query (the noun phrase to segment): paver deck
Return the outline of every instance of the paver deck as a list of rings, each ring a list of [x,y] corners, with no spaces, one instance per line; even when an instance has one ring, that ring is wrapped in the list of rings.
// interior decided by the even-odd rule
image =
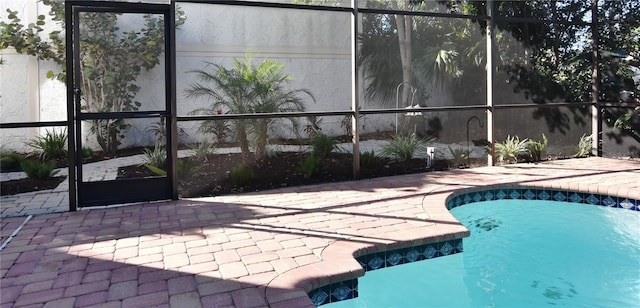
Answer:
[[[322,285],[360,276],[365,273],[353,256],[468,236],[468,231],[451,216],[445,206],[445,201],[453,192],[499,185],[540,187],[581,191],[640,199],[640,162],[601,158],[588,158],[554,161],[537,164],[524,164],[416,174],[357,181],[298,187],[247,194],[140,204],[119,207],[1,219],[2,240],[13,237],[0,253],[0,306],[5,307],[90,307],[314,307],[305,293]]]

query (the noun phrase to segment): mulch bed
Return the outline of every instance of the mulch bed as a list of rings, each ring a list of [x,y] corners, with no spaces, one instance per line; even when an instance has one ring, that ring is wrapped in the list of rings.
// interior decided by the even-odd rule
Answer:
[[[4,181],[0,182],[0,195],[4,196],[36,191],[47,190],[54,189],[68,177],[64,176],[61,176],[59,177],[53,177],[45,179],[35,179],[27,178],[18,180]]]
[[[306,179],[298,164],[307,157],[305,153],[281,153],[276,156],[245,164],[251,171],[251,177],[249,183],[244,185],[238,185],[230,178],[233,169],[242,165],[242,159],[240,154],[223,154],[215,155],[207,160],[197,160],[191,157],[192,175],[178,177],[181,197],[200,197],[242,192],[258,191],[286,187],[353,180],[351,154],[341,153],[333,153],[324,160],[322,171]],[[361,168],[361,178],[370,178],[421,172],[427,171],[424,159],[414,159],[401,163],[378,158],[371,165]],[[158,176],[144,166],[128,166],[119,168],[118,173],[118,178],[130,178],[152,176]]]

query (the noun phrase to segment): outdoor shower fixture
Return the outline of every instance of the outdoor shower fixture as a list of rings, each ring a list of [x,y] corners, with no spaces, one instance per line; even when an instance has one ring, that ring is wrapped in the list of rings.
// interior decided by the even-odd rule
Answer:
[[[466,127],[466,131],[467,151],[467,165],[470,165],[470,152],[471,154],[470,145],[470,135],[469,128],[471,123],[473,119],[476,119],[478,123],[480,128],[483,128],[483,124],[481,120],[477,116],[473,116],[468,119]]]
[[[417,89],[407,82],[403,82],[399,83],[396,89],[396,109],[400,108],[399,107],[400,99],[400,91],[401,87],[406,87],[407,85],[410,87],[411,95],[411,99],[409,108],[413,108],[413,104],[415,96]],[[397,136],[398,130],[398,113],[395,113],[395,132]],[[411,115],[416,115],[413,113],[411,113]],[[408,106],[404,106],[402,107],[406,107]]]

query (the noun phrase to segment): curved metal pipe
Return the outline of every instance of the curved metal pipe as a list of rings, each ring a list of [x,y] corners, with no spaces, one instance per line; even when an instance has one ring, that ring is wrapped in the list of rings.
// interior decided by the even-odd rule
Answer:
[[[417,91],[417,89],[407,82],[400,82],[396,88],[396,109],[400,108],[399,107],[400,95],[400,88],[407,85],[410,87],[411,93],[411,104],[413,107],[413,103],[415,95]],[[397,136],[398,130],[398,113],[396,113],[395,116],[395,130]]]
[[[470,137],[469,126],[473,119],[475,119],[477,120],[480,127],[481,128],[483,128],[483,124],[479,117],[475,116],[473,116],[468,119],[466,127],[466,131],[467,149],[467,156],[468,154],[467,161],[467,165],[471,164],[470,163]]]

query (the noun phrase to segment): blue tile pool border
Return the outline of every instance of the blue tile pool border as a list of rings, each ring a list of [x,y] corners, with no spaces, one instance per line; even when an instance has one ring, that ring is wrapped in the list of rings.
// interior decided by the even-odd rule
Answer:
[[[462,239],[450,240],[388,251],[373,253],[355,258],[366,272],[408,263],[431,259],[443,256],[459,253],[463,251],[463,244]],[[357,289],[358,283],[357,279],[349,280],[330,284],[313,290],[307,293],[313,304],[317,306],[358,297],[358,293]]]
[[[451,210],[456,207],[472,203],[478,202],[500,200],[534,200],[555,201],[587,204],[625,209],[635,211],[640,211],[640,201],[635,199],[598,194],[578,192],[566,190],[547,189],[527,187],[513,187],[511,188],[501,188],[455,193],[447,199],[446,203],[447,209]]]
[[[548,189],[529,187],[511,187],[509,188],[491,188],[479,190],[457,192],[448,197],[445,203],[448,210],[464,205],[479,202],[501,200],[534,200],[555,201],[577,203],[640,211],[640,200],[630,198],[566,190]],[[463,244],[462,239],[446,241],[364,255],[356,258],[365,271],[365,272],[408,263],[425,260],[457,253],[463,252]],[[312,302],[317,306],[358,297],[358,278],[331,284],[313,290],[307,293]]]

